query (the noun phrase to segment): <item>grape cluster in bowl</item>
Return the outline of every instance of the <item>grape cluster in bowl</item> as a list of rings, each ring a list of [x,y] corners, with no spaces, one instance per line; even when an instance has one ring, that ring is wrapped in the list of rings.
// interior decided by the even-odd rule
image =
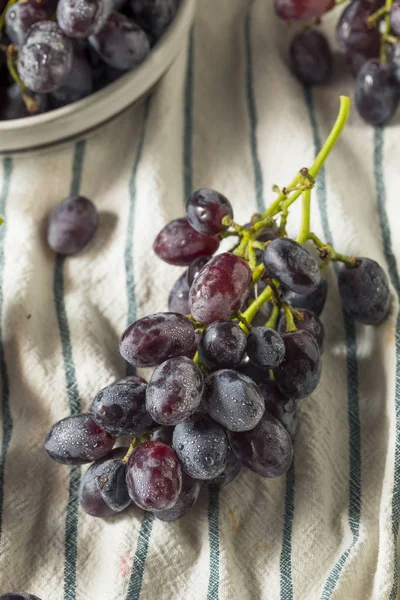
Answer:
[[[0,19],[0,119],[4,120],[20,118],[49,111],[73,103],[103,88],[142,63],[175,17],[180,0],[18,0],[9,0],[2,9]]]
[[[318,25],[322,16],[337,4],[344,5],[337,24],[337,37],[339,45],[344,52],[350,69],[355,78],[355,99],[357,108],[362,118],[373,125],[383,125],[393,118],[400,100],[400,0],[291,0],[273,0],[276,14],[285,21],[314,22]],[[328,81],[332,75],[333,57],[327,38],[312,25],[301,29],[292,39],[289,48],[289,58],[292,71],[300,81],[308,85],[322,84]]]
[[[92,464],[81,479],[80,501],[84,510],[95,517],[108,517],[128,508],[132,502],[165,522],[181,518],[194,505],[203,483],[220,486],[228,485],[244,467],[266,478],[279,477],[287,471],[293,458],[293,440],[296,429],[298,405],[314,392],[321,377],[324,330],[320,317],[327,296],[327,283],[322,274],[331,261],[340,261],[339,288],[345,310],[362,323],[375,326],[385,320],[390,310],[391,299],[387,278],[381,267],[372,259],[341,255],[310,231],[310,200],[315,178],[347,119],[350,101],[342,97],[340,114],[328,139],[310,169],[302,168],[288,187],[275,191],[279,194],[263,215],[255,214],[245,226],[235,222],[231,202],[223,195],[211,189],[196,190],[186,201],[186,216],[168,223],[157,236],[153,246],[155,254],[168,264],[188,267],[171,290],[168,311],[145,316],[131,324],[121,335],[120,354],[133,367],[155,367],[148,382],[134,374],[100,389],[87,412],[68,417],[55,424],[46,437],[45,450],[57,462],[70,465]],[[68,210],[56,209],[49,223],[49,240],[54,249],[67,253],[77,251],[95,232],[96,220],[90,203],[72,198]],[[289,239],[286,228],[290,206],[302,194],[302,225],[297,239]],[[231,251],[215,254],[224,238],[234,241]],[[131,441],[114,448],[118,438]]]

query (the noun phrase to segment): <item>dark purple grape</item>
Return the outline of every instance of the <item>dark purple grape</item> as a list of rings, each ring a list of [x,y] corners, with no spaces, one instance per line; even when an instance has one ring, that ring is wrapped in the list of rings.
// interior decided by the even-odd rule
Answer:
[[[391,50],[388,57],[390,67],[391,67],[394,79],[396,80],[397,84],[400,84],[400,42],[399,42],[391,46]]]
[[[400,97],[400,89],[398,84],[394,78],[389,64],[380,62],[379,59],[370,59],[360,70],[357,76],[355,91],[355,95],[356,105],[361,116],[364,120],[373,125],[382,125],[388,122],[393,116],[397,108]]]
[[[242,360],[245,351],[247,339],[245,334],[238,324],[231,321],[218,321],[209,325],[204,331],[200,339],[198,350],[201,362],[211,369],[218,368],[232,368]]]
[[[151,417],[146,411],[146,391],[147,385],[142,383],[128,382],[124,383],[116,382],[100,390],[94,399],[90,409],[93,418],[100,427],[109,434],[115,437],[124,436],[136,436],[151,430],[155,426]]]
[[[270,380],[270,368],[263,368],[254,364],[246,354],[241,362],[234,369],[251,378],[257,384],[265,382]]]
[[[178,5],[178,0],[130,0],[131,9],[135,19],[141,26],[155,38],[157,39],[161,36],[175,16]]]
[[[358,53],[372,58],[379,55],[380,45],[380,34],[378,27],[369,27],[367,23],[367,18],[376,10],[378,2],[365,2],[365,0],[354,0],[343,11],[337,26],[337,36],[340,46],[349,53]]]
[[[390,22],[392,33],[396,36],[400,36],[400,4],[399,0],[394,0],[391,10],[390,15]]]
[[[184,472],[182,474],[182,488],[176,503],[172,508],[155,512],[156,518],[166,522],[170,522],[179,519],[187,514],[196,502],[203,483],[192,478]]]
[[[47,20],[47,12],[40,4],[27,2],[18,2],[12,5],[7,9],[5,17],[5,30],[11,42],[18,47],[23,44],[28,29],[36,22]]]
[[[89,515],[102,518],[116,515],[118,511],[114,511],[105,501],[101,493],[101,489],[102,481],[107,477],[110,467],[115,460],[119,460],[124,456],[126,449],[119,448],[114,450],[102,459],[92,464],[82,477],[79,492],[79,498],[81,506]]]
[[[188,283],[187,272],[184,272],[177,280],[172,288],[168,298],[168,310],[171,312],[179,313],[187,316],[190,312],[189,303],[188,304],[189,292],[190,288]]]
[[[293,441],[296,432],[298,415],[297,404],[295,400],[286,398],[280,391],[276,384],[272,381],[258,384],[261,393],[264,399],[266,411],[272,414],[285,428],[288,432]]]
[[[274,6],[276,14],[283,20],[290,20],[299,21],[314,19],[320,17],[334,6],[336,0],[274,0]]]
[[[70,73],[64,81],[61,87],[50,94],[51,101],[54,108],[58,108],[75,102],[89,95],[93,92],[93,79],[92,70],[87,59],[83,53],[75,51],[74,53],[72,67]]]
[[[207,325],[215,321],[229,319],[235,312],[241,308],[249,293],[252,279],[252,273],[248,263],[241,258],[229,253],[223,253],[211,259],[202,270],[192,285],[189,295],[189,305],[193,316],[195,320]]]
[[[47,239],[50,246],[54,251],[64,255],[73,254],[83,249],[90,241],[96,232],[98,224],[98,216],[96,208],[90,200],[82,196],[70,196],[57,206],[53,210],[49,218],[47,234]]]
[[[215,485],[220,487],[224,487],[236,478],[241,470],[242,464],[235,454],[232,450],[230,450],[226,466],[223,472],[215,478],[207,482],[211,485]]]
[[[257,238],[258,241],[264,243],[268,241],[272,241],[278,237],[278,228],[277,226],[274,226],[270,227],[266,227],[261,230],[258,235]]]
[[[298,331],[286,333],[282,336],[285,343],[285,357],[283,361],[274,371],[275,380],[277,385],[283,394],[289,398],[297,400],[309,396],[316,388],[320,380],[322,364],[320,351],[316,339],[307,331]]]
[[[187,277],[188,285],[191,286],[203,267],[204,267],[211,258],[211,256],[200,256],[193,261],[190,265],[186,273]]]
[[[11,592],[0,595],[0,600],[39,600],[41,599],[34,595],[29,593],[19,592]]]
[[[318,344],[321,353],[323,352],[325,332],[323,324],[317,316],[310,311],[306,310],[298,310],[297,314],[293,314],[294,323],[297,329],[307,331],[313,335]],[[283,335],[286,331],[286,318],[284,314],[280,320],[278,326],[278,331]]]
[[[290,45],[289,52],[291,69],[297,78],[303,83],[313,85],[324,83],[330,79],[332,73],[333,63],[333,58],[329,44],[325,36],[318,31],[311,29],[307,29],[296,34],[293,38]]]
[[[152,439],[154,441],[159,441],[167,445],[172,446],[173,440],[173,435],[174,427],[166,426],[168,427],[162,427],[153,432]]]
[[[210,419],[207,415],[199,414],[195,414],[188,420],[178,424],[174,429],[173,438],[173,445],[184,470],[188,474],[195,479],[204,480],[212,479],[219,475],[226,467],[229,451],[229,444],[224,429],[219,425]]]
[[[165,425],[175,425],[188,418],[196,411],[200,404],[204,386],[201,371],[193,361],[185,356],[169,359],[154,369],[152,376],[147,387],[146,396],[146,409],[156,422]]]
[[[293,240],[286,238],[278,238],[270,243],[265,250],[263,261],[269,276],[277,279],[286,287],[295,292],[302,294],[310,293],[318,287],[321,278],[319,268],[317,262],[305,247]]]
[[[56,23],[49,21],[41,21],[31,26],[18,53],[18,61],[17,65],[20,78],[28,89],[36,92],[47,93],[55,90],[61,86],[66,79],[71,69],[73,56],[73,49],[71,41],[64,35]]]
[[[282,361],[285,354],[285,346],[282,337],[274,329],[267,327],[255,327],[250,332],[247,339],[246,351],[249,358],[254,364],[264,368],[276,368]]]
[[[79,465],[95,461],[103,457],[110,452],[114,444],[114,439],[104,432],[96,423],[90,414],[84,413],[67,417],[53,425],[46,437],[44,447],[50,458],[62,464]]]
[[[245,467],[264,477],[278,477],[285,473],[289,468],[293,458],[293,449],[291,440],[289,434],[280,422],[266,410],[263,417],[255,429],[244,432],[229,432],[229,437],[232,448]]]
[[[136,504],[145,510],[153,511],[171,509],[176,503],[182,488],[182,471],[175,451],[170,447],[160,442],[154,441],[148,441],[136,447],[129,458],[127,470],[127,484],[130,497]]]
[[[293,308],[309,310],[319,317],[322,312],[326,302],[328,287],[327,279],[321,279],[319,285],[314,291],[307,295],[302,294],[298,294],[289,290],[285,291],[282,297],[284,301],[289,303]]]
[[[150,52],[150,42],[144,30],[136,23],[121,13],[113,12],[108,20],[101,30],[89,37],[89,42],[98,53],[104,62],[113,67],[122,71],[127,71],[133,69],[143,62]]]
[[[135,322],[127,328],[121,336],[120,345],[120,353],[125,360],[134,366],[141,367],[154,366],[160,364],[169,358],[184,355],[191,350],[195,341],[195,335],[193,327],[188,319],[177,313],[157,313],[143,318]]]
[[[218,237],[214,236],[207,236],[196,231],[189,225],[187,219],[181,218],[170,222],[163,228],[157,236],[154,242],[153,247],[155,254],[162,260],[170,264],[178,266],[183,266],[190,265],[193,260],[201,256],[208,256],[214,254],[218,248],[220,243]]]
[[[377,325],[383,322],[387,317],[390,311],[391,305],[391,296],[387,277],[385,273],[378,263],[373,260],[363,257],[357,257],[356,267],[351,269],[343,265],[339,274],[339,288],[344,308],[355,320],[367,325]]]
[[[190,224],[195,230],[208,235],[215,235],[227,229],[229,227],[222,224],[222,220],[226,215],[233,219],[233,209],[228,199],[223,195],[211,189],[199,189],[191,194],[187,199],[185,208],[187,218]]]
[[[254,428],[260,420],[265,409],[263,399],[257,386],[252,379],[241,373],[230,369],[224,369],[213,373],[208,377],[205,383],[203,402],[204,407],[208,414],[217,422],[232,431],[246,431]]]
[[[67,36],[74,38],[87,38],[91,35],[98,33],[105,25],[114,8],[113,0],[59,0],[57,7],[57,20],[60,27]]]
[[[131,499],[128,492],[126,480],[127,464],[122,460],[128,451],[128,448],[117,448],[104,459],[97,461],[96,465],[102,462],[96,470],[95,476],[96,480],[96,484],[101,497],[107,506],[115,512],[120,512],[126,509],[131,503]]]
[[[24,118],[46,112],[48,108],[48,96],[44,94],[29,93],[30,97],[36,102],[38,103],[38,110],[33,113],[29,112],[22,96],[20,87],[15,83],[1,90],[2,96],[0,103],[0,119],[5,120]]]

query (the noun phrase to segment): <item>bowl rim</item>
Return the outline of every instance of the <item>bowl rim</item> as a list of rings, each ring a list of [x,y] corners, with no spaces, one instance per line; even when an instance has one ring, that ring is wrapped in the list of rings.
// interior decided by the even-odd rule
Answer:
[[[42,114],[25,117],[17,119],[0,120],[0,133],[16,131],[26,128],[32,128],[45,124],[47,125],[85,110],[91,106],[94,111],[102,99],[125,86],[128,80],[132,86],[136,78],[140,79],[152,63],[158,61],[158,57],[163,54],[165,46],[169,46],[171,40],[175,35],[176,30],[182,28],[186,20],[187,13],[191,11],[194,6],[195,0],[180,0],[177,12],[173,20],[157,43],[153,47],[144,61],[132,71],[128,71],[112,83],[80,100],[59,108],[51,110]],[[26,150],[64,142],[77,136],[87,133],[119,116],[133,104],[147,94],[146,92],[124,108],[88,129],[77,134],[38,146],[26,147]],[[169,63],[166,70],[170,67]],[[150,93],[153,86],[149,90]]]

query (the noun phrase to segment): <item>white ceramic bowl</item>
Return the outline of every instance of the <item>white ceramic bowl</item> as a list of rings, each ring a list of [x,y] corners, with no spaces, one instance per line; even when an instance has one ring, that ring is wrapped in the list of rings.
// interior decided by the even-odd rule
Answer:
[[[101,90],[77,102],[41,115],[6,121],[0,121],[0,154],[12,153],[42,148],[48,145],[64,142],[88,132],[110,120],[146,94],[164,74],[174,60],[184,44],[194,18],[196,0],[181,0],[176,17],[160,40],[153,49],[147,59],[137,68]]]

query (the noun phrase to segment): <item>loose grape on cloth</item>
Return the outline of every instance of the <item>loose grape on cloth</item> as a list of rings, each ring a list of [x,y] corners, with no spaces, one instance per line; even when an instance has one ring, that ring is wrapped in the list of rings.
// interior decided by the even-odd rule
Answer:
[[[29,591],[44,600],[344,600],[396,600],[399,591],[398,534],[400,511],[400,344],[398,314],[400,237],[398,227],[400,176],[398,166],[399,120],[384,129],[374,129],[361,121],[354,109],[346,128],[319,177],[313,195],[312,230],[344,254],[368,256],[383,265],[391,283],[393,306],[389,320],[377,328],[358,325],[342,312],[334,267],[326,272],[330,291],[322,319],[327,330],[321,386],[301,405],[292,466],[286,476],[268,481],[244,469],[235,481],[219,493],[203,489],[198,503],[188,516],[174,523],[164,523],[135,510],[107,520],[95,520],[78,508],[77,491],[83,470],[56,465],[42,451],[44,436],[55,421],[88,408],[97,390],[125,374],[125,365],[117,350],[120,333],[136,318],[167,308],[167,294],[182,270],[157,261],[151,250],[154,237],[167,222],[183,215],[185,197],[195,188],[212,187],[224,193],[233,204],[236,220],[243,224],[275,198],[271,185],[286,186],[301,167],[309,166],[336,117],[340,94],[353,94],[353,82],[339,63],[331,84],[305,91],[286,69],[287,29],[275,17],[269,0],[199,0],[196,25],[179,58],[149,99],[131,109],[87,139],[36,154],[1,158],[0,209],[6,220],[0,231],[0,363],[1,387],[0,534],[0,592]],[[45,219],[50,210],[70,193],[88,195],[100,210],[100,227],[93,241],[82,253],[61,262],[45,244]],[[288,232],[295,237],[301,208],[294,204]],[[327,19],[332,25],[338,14]]]

